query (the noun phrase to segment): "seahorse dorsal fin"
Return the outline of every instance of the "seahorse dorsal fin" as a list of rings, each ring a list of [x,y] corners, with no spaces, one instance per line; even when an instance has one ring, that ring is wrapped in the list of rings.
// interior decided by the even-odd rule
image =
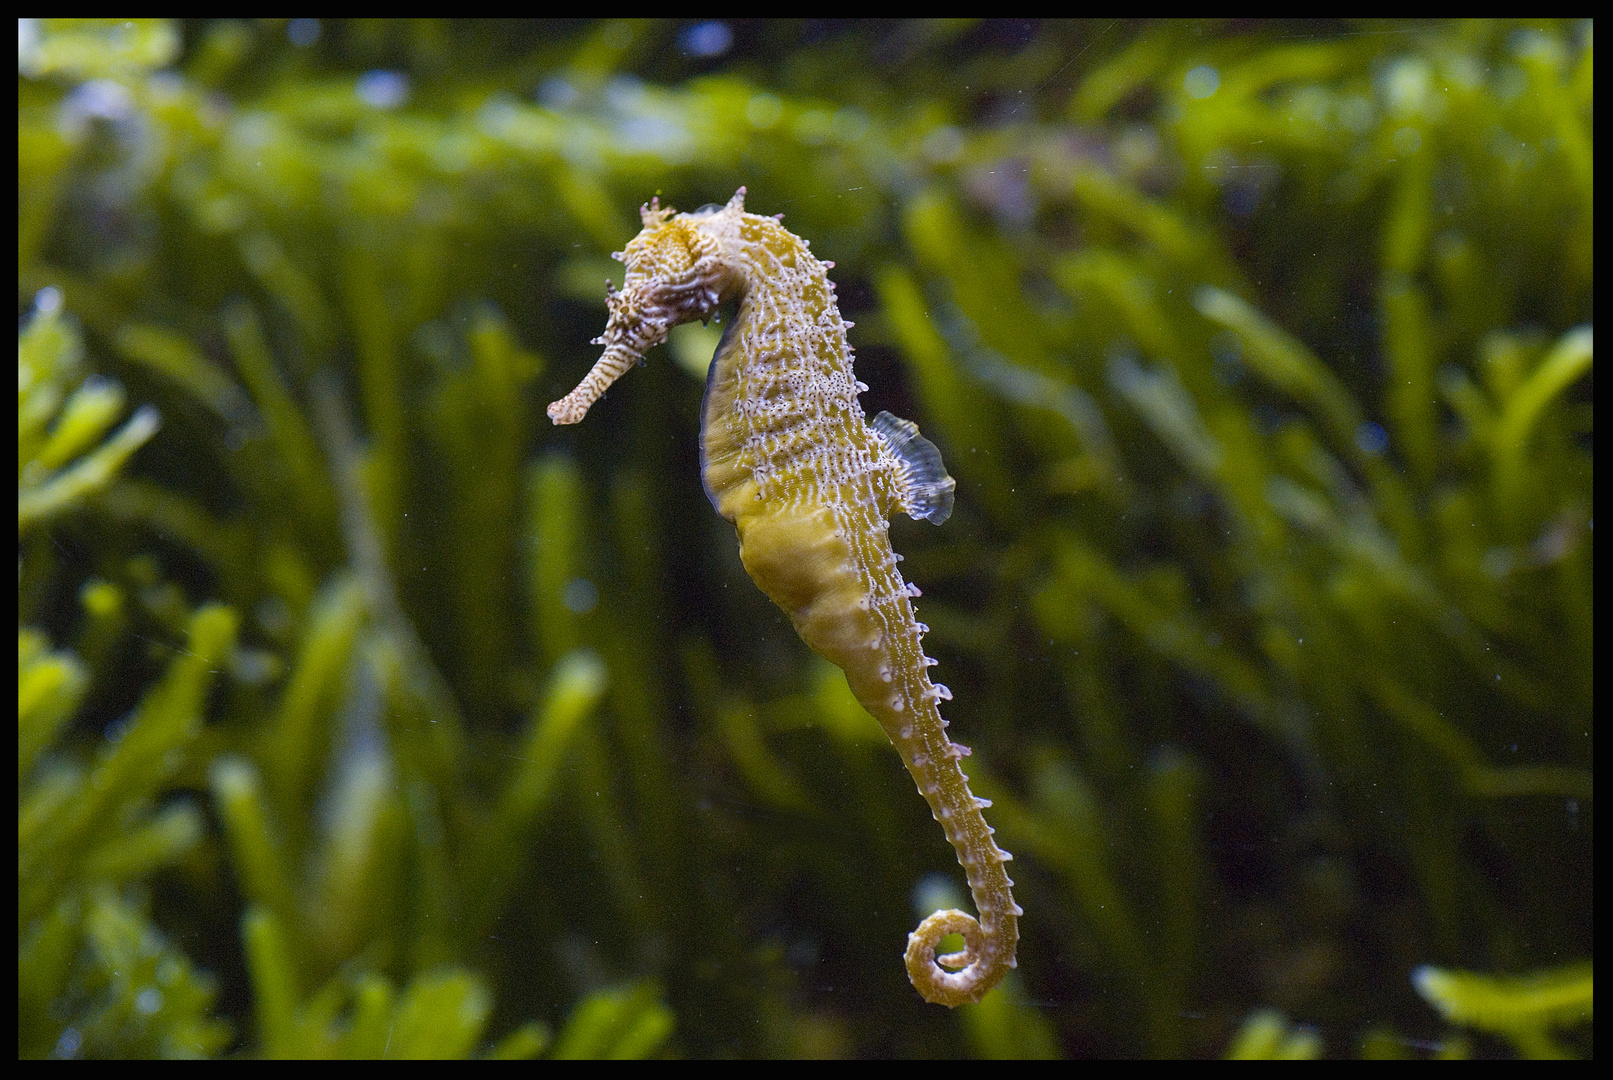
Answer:
[[[898,498],[902,510],[914,519],[924,519],[938,525],[946,521],[952,510],[956,481],[946,473],[938,447],[918,433],[917,425],[881,410],[873,419],[870,426],[874,432],[884,437],[898,462],[897,476]]]

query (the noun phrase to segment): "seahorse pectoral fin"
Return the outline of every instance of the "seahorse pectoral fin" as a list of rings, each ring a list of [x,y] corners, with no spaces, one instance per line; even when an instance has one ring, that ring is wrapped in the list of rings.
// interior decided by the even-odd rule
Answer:
[[[897,462],[896,476],[898,500],[901,509],[914,519],[924,519],[938,525],[946,521],[952,512],[956,481],[947,474],[938,449],[932,442],[920,435],[916,424],[883,411],[875,416],[870,425],[872,430],[884,438]]]

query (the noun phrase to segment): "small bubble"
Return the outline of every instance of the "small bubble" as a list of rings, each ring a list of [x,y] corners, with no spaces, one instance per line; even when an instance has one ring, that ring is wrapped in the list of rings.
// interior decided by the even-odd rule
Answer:
[[[1392,142],[1397,153],[1402,156],[1409,156],[1415,153],[1420,149],[1423,139],[1421,132],[1415,127],[1406,126],[1396,130],[1392,137]]]
[[[853,143],[861,139],[870,126],[869,117],[864,111],[854,106],[847,106],[838,110],[833,116],[832,127],[834,137],[842,143]]]
[[[1206,99],[1215,94],[1219,87],[1219,73],[1215,68],[1205,65],[1201,65],[1190,70],[1185,74],[1183,82],[1184,91],[1192,98],[1201,100]]]
[[[69,99],[69,104],[86,116],[113,121],[125,119],[133,113],[133,96],[129,88],[118,82],[106,79],[87,81],[73,91]]]
[[[408,77],[396,71],[372,70],[359,75],[355,89],[360,100],[374,108],[390,110],[401,106],[409,97],[410,87]]]
[[[1383,453],[1387,447],[1388,439],[1386,430],[1380,425],[1374,422],[1369,421],[1361,423],[1356,430],[1355,437],[1358,448],[1364,453],[1373,457]]]
[[[125,737],[131,725],[132,719],[131,715],[125,714],[106,725],[103,731],[103,736],[107,742],[116,745]]]
[[[563,596],[564,607],[576,614],[584,614],[594,609],[598,599],[597,587],[589,580],[579,577],[566,586]]]
[[[1213,372],[1218,383],[1224,386],[1234,386],[1241,380],[1244,368],[1241,341],[1230,331],[1222,330],[1215,333],[1207,344],[1213,360]]]
[[[560,77],[554,77],[545,81],[539,88],[536,95],[539,104],[552,110],[564,110],[574,103],[580,95],[575,86],[567,79]]]
[[[1433,74],[1429,65],[1424,59],[1407,57],[1397,60],[1384,70],[1379,83],[1380,93],[1389,113],[1398,118],[1408,118],[1425,112],[1431,95]]]
[[[921,918],[926,918],[935,911],[961,906],[962,900],[956,887],[949,876],[941,873],[932,873],[920,878],[911,891],[910,897],[914,912]]]
[[[733,39],[732,32],[725,22],[717,21],[709,21],[697,24],[686,29],[679,35],[679,48],[687,54],[702,57],[709,57],[722,55],[730,49]]]
[[[82,1042],[82,1036],[76,1028],[69,1027],[62,1032],[52,1051],[52,1056],[61,1059],[70,1059],[76,1057]]]
[[[310,46],[317,42],[321,35],[322,29],[320,20],[311,18],[296,18],[289,21],[286,28],[287,39],[295,46],[300,47]]]

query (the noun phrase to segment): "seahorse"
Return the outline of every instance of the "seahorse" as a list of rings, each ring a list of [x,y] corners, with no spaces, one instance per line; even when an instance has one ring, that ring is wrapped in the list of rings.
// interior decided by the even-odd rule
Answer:
[[[887,531],[893,509],[940,525],[952,510],[955,482],[945,471],[938,450],[913,424],[883,411],[868,422],[857,398],[868,387],[854,378],[852,352],[825,263],[776,218],[746,213],[742,186],[728,203],[680,214],[654,200],[640,209],[643,228],[615,257],[627,267],[621,291],[607,283],[608,320],[600,359],[575,389],[546,410],[556,425],[578,423],[609,386],[681,322],[709,319],[730,298],[739,301],[710,365],[702,413],[701,456],[704,487],[716,511],[736,527],[742,563],[757,586],[787,613],[807,646],[843,669],[855,697],[880,724],[909,770],[963,866],[979,918],[955,909],[932,913],[909,937],[904,960],[910,980],[925,1000],[950,1007],[978,1001],[1016,965],[1019,915],[1001,851],[959,764],[969,749],[950,740],[937,704],[953,695],[932,679],[912,601],[920,590],[902,580]],[[936,956],[938,943],[953,932],[964,938],[964,951]]]

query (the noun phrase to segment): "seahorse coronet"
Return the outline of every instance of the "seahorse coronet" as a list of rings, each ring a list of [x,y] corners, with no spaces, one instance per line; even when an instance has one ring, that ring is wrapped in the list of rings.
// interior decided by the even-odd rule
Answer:
[[[555,424],[578,423],[607,389],[680,323],[708,318],[722,302],[739,302],[709,368],[701,428],[702,481],[716,510],[736,527],[742,563],[753,580],[788,615],[806,645],[843,669],[854,695],[882,726],[957,853],[980,918],[952,909],[932,913],[909,937],[905,961],[910,980],[925,1000],[949,1006],[978,1001],[1016,965],[1018,915],[1002,853],[959,764],[968,750],[950,741],[937,705],[953,695],[931,679],[912,600],[921,592],[902,580],[888,536],[889,517],[895,509],[940,525],[952,512],[956,484],[944,469],[939,450],[910,422],[883,412],[869,421],[856,398],[867,386],[859,381],[827,268],[781,220],[745,212],[743,186],[727,203],[680,215],[654,198],[639,209],[643,228],[617,255],[627,268],[621,289],[606,288],[609,314],[600,359],[572,392],[547,408]],[[964,937],[965,951],[937,957],[935,948],[952,932]]]

